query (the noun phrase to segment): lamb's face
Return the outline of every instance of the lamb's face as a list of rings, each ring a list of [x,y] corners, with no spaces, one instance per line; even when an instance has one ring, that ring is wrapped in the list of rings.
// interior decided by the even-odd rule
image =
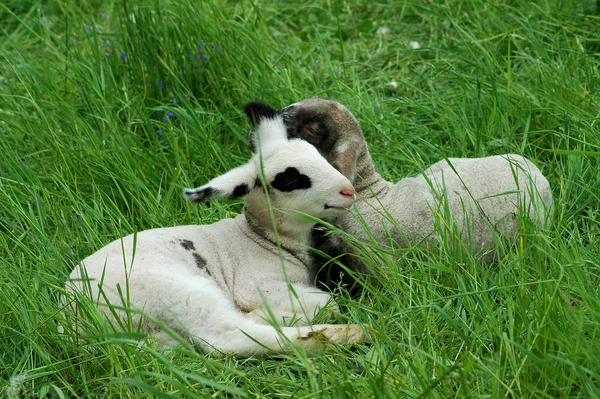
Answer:
[[[350,181],[328,163],[319,153],[315,147],[305,141],[296,139],[283,142],[281,145],[269,146],[263,149],[260,155],[255,155],[254,161],[258,171],[260,166],[259,159],[262,155],[263,169],[270,199],[274,207],[286,211],[297,211],[321,218],[340,215],[351,206],[355,198],[354,189]],[[258,181],[254,189],[264,193],[264,189]]]
[[[288,137],[302,139],[314,145],[321,154],[339,171],[354,182],[356,170],[356,162],[361,154],[367,147],[359,124],[350,111],[339,102],[313,97],[288,106],[278,111],[264,104],[258,103],[251,103],[246,106],[246,111],[251,119],[256,119],[262,115],[278,115],[283,117]]]
[[[264,208],[266,204],[265,192],[262,180],[264,175],[268,195],[273,206],[286,211],[296,211],[320,218],[339,215],[352,205],[355,195],[351,182],[332,166],[319,153],[315,147],[306,141],[297,139],[288,139],[282,116],[262,117],[254,137],[256,150],[260,149],[247,164],[235,168],[204,185],[195,189],[187,189],[183,192],[191,202],[202,202],[216,197],[235,198],[248,195],[247,207]]]

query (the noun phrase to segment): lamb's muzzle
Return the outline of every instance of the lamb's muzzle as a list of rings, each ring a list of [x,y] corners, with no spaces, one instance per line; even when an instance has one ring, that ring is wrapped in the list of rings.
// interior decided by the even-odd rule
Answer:
[[[349,189],[344,189],[340,191],[340,194],[351,199],[351,200],[355,200],[356,199],[356,195],[354,191]]]

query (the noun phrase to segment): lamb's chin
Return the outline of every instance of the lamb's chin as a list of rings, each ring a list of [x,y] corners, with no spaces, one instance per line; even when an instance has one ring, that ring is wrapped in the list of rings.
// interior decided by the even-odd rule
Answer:
[[[347,213],[349,209],[349,207],[339,206],[332,206],[326,205],[325,210],[325,215],[321,217],[338,217],[343,215]]]
[[[347,202],[345,203],[339,204],[331,203],[327,203],[324,205],[324,209],[327,210],[338,210],[342,212],[348,211],[352,206],[353,206],[354,202]]]

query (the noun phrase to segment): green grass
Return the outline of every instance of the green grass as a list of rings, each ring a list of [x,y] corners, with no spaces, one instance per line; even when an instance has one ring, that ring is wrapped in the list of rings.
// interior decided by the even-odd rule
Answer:
[[[203,398],[223,394],[233,397],[512,397],[600,397],[600,127],[600,5],[593,1],[404,1],[219,2],[169,1],[10,1],[0,4],[0,314],[0,398],[125,397]],[[348,106],[361,122],[379,171],[391,181],[413,174],[444,157],[471,157],[513,152],[527,156],[542,169],[553,187],[556,209],[552,226],[540,232],[524,222],[518,243],[492,266],[484,266],[459,249],[428,252],[414,249],[391,255],[374,246],[363,255],[369,264],[383,263],[391,273],[380,286],[365,285],[366,296],[353,300],[339,297],[347,312],[344,319],[373,325],[371,343],[310,358],[301,352],[273,359],[216,359],[183,348],[164,355],[149,346],[139,347],[136,334],[116,332],[91,308],[84,309],[83,322],[88,324],[88,344],[77,344],[73,333],[59,333],[64,283],[75,263],[119,236],[154,227],[210,222],[239,213],[240,202],[193,207],[180,198],[181,187],[198,185],[249,158],[246,139],[249,126],[240,109],[246,102],[259,99],[280,107],[313,95],[335,98]]]

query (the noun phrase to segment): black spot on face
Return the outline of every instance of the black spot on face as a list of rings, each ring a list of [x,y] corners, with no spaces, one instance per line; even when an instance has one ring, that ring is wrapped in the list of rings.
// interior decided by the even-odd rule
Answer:
[[[276,189],[280,191],[286,192],[290,192],[296,190],[307,189],[312,186],[311,179],[306,175],[299,172],[295,167],[289,167],[283,172],[278,173],[273,181],[272,180],[271,186]]]
[[[192,255],[194,258],[195,263],[198,268],[206,272],[209,276],[211,275],[210,271],[206,268],[207,263],[205,259],[199,254],[197,252],[193,252]]]
[[[230,198],[237,198],[245,195],[249,193],[249,188],[248,184],[244,183],[237,185],[230,196]]]
[[[180,241],[180,245],[186,250],[194,250],[196,249],[192,241],[183,239],[181,240]]]

